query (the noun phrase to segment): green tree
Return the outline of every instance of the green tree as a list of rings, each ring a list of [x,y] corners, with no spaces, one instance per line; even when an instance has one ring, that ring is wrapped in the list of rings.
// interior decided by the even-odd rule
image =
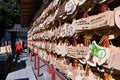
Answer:
[[[0,0],[0,26],[1,30],[0,28],[1,35],[0,33],[0,38],[3,37],[3,36],[5,29],[9,29],[12,28],[15,23],[20,23],[20,0]]]

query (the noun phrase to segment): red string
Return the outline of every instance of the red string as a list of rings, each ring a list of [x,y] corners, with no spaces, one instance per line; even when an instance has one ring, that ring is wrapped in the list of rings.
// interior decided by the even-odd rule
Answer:
[[[101,8],[100,9],[100,13],[104,12],[108,10],[108,5],[106,4],[102,4]]]
[[[84,40],[84,46],[89,46],[89,37],[88,39],[85,35]]]
[[[72,45],[75,46],[77,46],[77,38],[74,38],[73,43]]]
[[[109,47],[109,43],[108,36],[103,36],[102,38],[102,42],[99,44],[104,47]]]
[[[78,66],[78,62],[75,58],[73,65],[73,67],[77,68]]]
[[[87,18],[88,16],[88,12],[86,10],[83,14],[82,18]]]
[[[89,46],[89,39],[86,37],[84,37],[84,44],[85,46]],[[84,12],[82,17],[85,18],[89,17],[88,16],[88,12],[86,11]]]

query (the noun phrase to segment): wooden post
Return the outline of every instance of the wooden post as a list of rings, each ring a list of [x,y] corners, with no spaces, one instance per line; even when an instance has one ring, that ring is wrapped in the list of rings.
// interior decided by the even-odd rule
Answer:
[[[41,57],[37,56],[38,62],[38,68],[37,75],[40,76],[40,58]]]
[[[47,70],[48,74],[51,74],[51,67],[49,66],[47,66]]]
[[[34,52],[34,69],[38,69],[36,67],[36,54]]]
[[[48,74],[51,74],[51,66],[49,65],[47,65],[47,70]],[[47,54],[50,55],[50,52],[47,51]]]
[[[51,67],[52,73],[52,80],[56,80],[55,75],[54,68],[53,64]]]
[[[33,54],[31,50],[30,51],[30,61],[32,61],[32,54]]]

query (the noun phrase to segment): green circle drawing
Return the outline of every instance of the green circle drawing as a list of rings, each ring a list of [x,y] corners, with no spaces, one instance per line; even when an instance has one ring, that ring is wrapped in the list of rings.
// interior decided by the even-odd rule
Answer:
[[[98,57],[100,58],[104,58],[106,55],[106,54],[105,50],[100,50],[98,53]]]

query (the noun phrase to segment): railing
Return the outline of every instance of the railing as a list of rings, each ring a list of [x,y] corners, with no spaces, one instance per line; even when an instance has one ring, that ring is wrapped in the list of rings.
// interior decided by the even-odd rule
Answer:
[[[46,64],[47,66],[48,71],[52,76],[51,75],[51,80],[56,80],[56,74],[60,79],[61,80],[66,80],[66,78],[53,67],[55,66],[53,66],[46,61],[34,52],[31,50],[30,53],[30,59],[32,62],[32,56],[34,53],[34,69],[37,69],[37,76],[40,76],[40,60]]]

